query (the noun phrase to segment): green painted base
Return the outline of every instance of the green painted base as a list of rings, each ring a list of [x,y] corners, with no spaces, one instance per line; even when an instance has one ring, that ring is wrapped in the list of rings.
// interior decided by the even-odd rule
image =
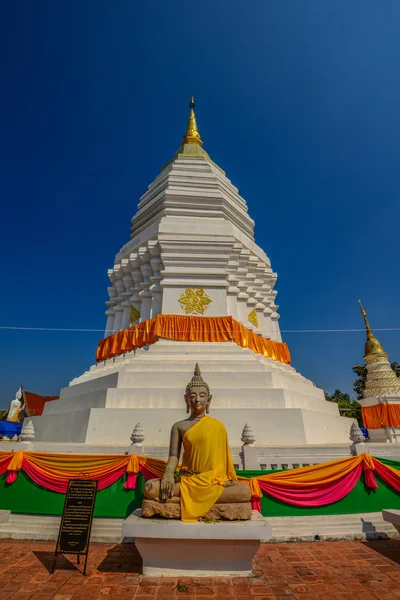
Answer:
[[[379,488],[375,490],[367,489],[362,477],[353,490],[343,499],[335,503],[321,507],[307,508],[298,507],[285,504],[269,496],[263,496],[261,503],[263,516],[270,517],[347,514],[355,513],[378,512],[386,508],[400,508],[400,495],[375,475]],[[14,484],[5,484],[5,474],[0,480],[0,509],[6,509],[16,513],[51,515],[62,515],[64,500],[64,495],[41,488],[35,484],[21,470]],[[137,488],[133,491],[124,491],[125,476],[109,487],[97,493],[95,511],[95,517],[125,518],[141,505],[143,497],[144,479],[140,473],[137,478]],[[277,471],[238,471],[238,475],[250,477]]]

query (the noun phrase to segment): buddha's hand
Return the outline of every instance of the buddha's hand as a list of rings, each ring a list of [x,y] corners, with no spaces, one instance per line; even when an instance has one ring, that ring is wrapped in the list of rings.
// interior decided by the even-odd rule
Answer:
[[[168,473],[166,472],[161,479],[160,490],[160,500],[165,502],[168,498],[172,497],[173,489],[175,484],[174,477],[173,473]]]
[[[227,480],[224,485],[225,487],[229,487],[233,486],[237,484],[237,481],[235,480]]]

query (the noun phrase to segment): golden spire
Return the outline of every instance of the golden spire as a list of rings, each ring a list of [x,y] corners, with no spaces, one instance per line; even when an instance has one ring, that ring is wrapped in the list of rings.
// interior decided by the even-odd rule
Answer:
[[[365,345],[365,356],[373,354],[385,354],[383,349],[380,343],[373,334],[371,329],[367,318],[367,314],[360,300],[359,301],[360,305],[361,313],[364,319],[367,337]]]
[[[192,96],[191,100],[189,105],[190,111],[186,132],[182,142],[182,146],[186,144],[197,144],[201,146],[203,145],[198,129],[195,115],[194,110],[195,106],[194,97]]]
[[[196,118],[194,112],[195,103],[193,96],[189,105],[190,111],[186,132],[180,147],[173,157],[163,168],[164,169],[174,161],[178,156],[182,156],[186,158],[194,158],[196,159],[203,158],[212,164],[225,176],[225,173],[218,165],[214,163],[202,146],[203,144],[197,126]]]

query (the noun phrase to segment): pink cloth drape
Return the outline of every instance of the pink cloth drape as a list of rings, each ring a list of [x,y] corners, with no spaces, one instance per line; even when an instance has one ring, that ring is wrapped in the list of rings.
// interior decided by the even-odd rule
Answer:
[[[68,486],[68,479],[61,479],[56,482],[52,479],[49,478],[35,467],[34,465],[24,458],[23,461],[22,468],[27,475],[38,485],[59,493],[66,493]],[[121,468],[103,477],[98,478],[98,491],[107,488],[121,478],[125,472],[125,467],[121,467]]]
[[[321,486],[311,486],[307,488],[287,487],[281,487],[276,483],[269,483],[260,479],[258,481],[261,490],[279,500],[285,503],[304,507],[321,506],[335,502],[343,498],[353,489],[360,477],[362,470],[362,465],[360,464],[346,476],[332,483]]]

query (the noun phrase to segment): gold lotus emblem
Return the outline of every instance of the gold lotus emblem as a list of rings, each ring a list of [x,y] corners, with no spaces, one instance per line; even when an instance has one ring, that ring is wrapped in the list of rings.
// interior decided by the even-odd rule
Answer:
[[[130,326],[132,326],[134,322],[138,320],[140,316],[140,311],[134,306],[133,305],[130,314],[130,322],[129,320]]]
[[[207,310],[208,306],[212,301],[207,294],[203,288],[193,289],[187,288],[181,295],[178,301],[183,309],[185,310],[185,314],[203,314]]]
[[[259,326],[257,313],[255,307],[248,315],[248,321],[257,328]]]

